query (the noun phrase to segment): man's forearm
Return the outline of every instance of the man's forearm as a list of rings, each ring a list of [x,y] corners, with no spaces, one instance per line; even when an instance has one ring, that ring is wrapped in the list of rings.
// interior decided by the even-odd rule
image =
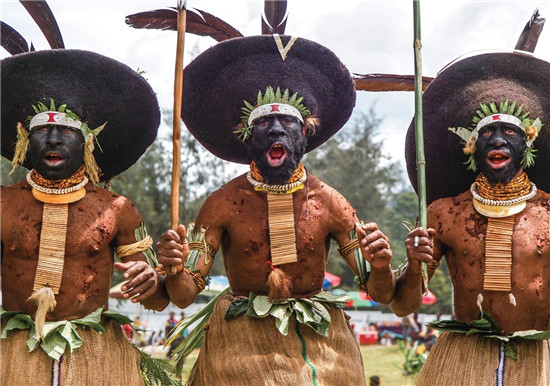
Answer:
[[[193,303],[199,293],[199,291],[191,275],[187,274],[185,270],[180,270],[176,275],[170,275],[166,277],[166,289],[169,297],[172,302],[173,303],[180,308],[184,308]]]
[[[392,271],[390,266],[388,264],[388,267],[383,269],[378,269],[372,268],[367,285],[368,292],[374,300],[383,304],[387,304],[391,302],[394,295],[396,284],[395,276]]]
[[[165,309],[168,305],[170,303],[170,299],[167,292],[166,287],[165,275],[156,274],[158,275],[158,284],[157,291],[153,295],[146,299],[141,303],[145,308],[150,309],[157,311],[161,311]]]
[[[422,274],[420,270],[413,270],[409,265],[402,274],[397,279],[395,293],[392,301],[390,305],[394,313],[398,316],[404,316],[414,312],[419,308],[422,302]]]

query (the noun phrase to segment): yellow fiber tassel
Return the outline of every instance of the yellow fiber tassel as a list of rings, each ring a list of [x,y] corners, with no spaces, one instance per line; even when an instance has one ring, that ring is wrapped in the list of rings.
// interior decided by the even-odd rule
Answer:
[[[17,140],[14,155],[12,161],[12,169],[9,174],[12,174],[17,167],[17,166],[22,165],[26,158],[26,154],[28,150],[29,146],[29,136],[27,131],[24,125],[20,121],[17,124]]]
[[[34,291],[32,295],[28,298],[27,302],[33,302],[37,304],[37,310],[35,314],[35,325],[36,329],[35,338],[40,339],[42,336],[43,338],[45,321],[47,313],[55,308],[56,304],[55,296],[53,290],[49,287],[43,287],[38,290]]]
[[[93,157],[94,143],[94,136],[89,132],[86,142],[85,146],[84,159],[84,166],[86,173],[91,181],[94,185],[98,185],[99,181],[99,176],[101,172],[100,168],[97,164],[94,155]]]
[[[279,268],[275,267],[270,274],[268,278],[269,297],[274,300],[279,300],[286,299],[290,298],[291,292],[292,280],[288,277],[284,271]]]

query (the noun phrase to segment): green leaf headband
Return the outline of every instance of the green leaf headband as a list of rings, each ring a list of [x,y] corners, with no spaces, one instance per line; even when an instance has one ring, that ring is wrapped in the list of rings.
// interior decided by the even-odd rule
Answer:
[[[264,94],[258,90],[257,102],[255,106],[243,99],[245,106],[241,108],[242,113],[241,120],[243,127],[234,131],[243,142],[247,140],[252,133],[252,122],[259,117],[267,115],[280,114],[293,116],[303,123],[305,118],[312,114],[310,110],[302,103],[303,97],[298,97],[297,91],[291,96],[288,88],[283,93],[279,87],[274,91],[272,87],[268,86]]]
[[[527,146],[523,154],[521,164],[526,168],[534,165],[535,152],[538,150],[532,148],[532,144],[537,137],[542,127],[542,123],[539,118],[533,119],[528,119],[529,111],[522,114],[523,104],[516,109],[516,101],[510,104],[507,99],[505,102],[501,102],[498,108],[494,102],[488,103],[490,105],[480,104],[480,110],[476,110],[477,115],[473,117],[471,128],[453,127],[448,129],[463,139],[465,143],[463,150],[465,154],[469,155],[469,159],[464,163],[468,165],[468,170],[477,171],[477,167],[474,156],[476,148],[476,143],[480,130],[484,127],[495,122],[504,122],[512,124],[521,129],[524,133],[524,139]]]
[[[97,185],[99,181],[100,170],[93,155],[94,145],[94,141],[98,146],[101,151],[102,151],[96,136],[103,130],[107,122],[95,129],[91,130],[86,122],[82,122],[79,116],[67,108],[66,104],[60,105],[57,109],[53,99],[50,98],[50,107],[41,102],[31,106],[37,114],[26,117],[25,126],[18,124],[17,131],[17,142],[14,156],[12,162],[13,167],[12,172],[17,166],[22,164],[25,160],[29,145],[28,132],[35,127],[46,125],[54,125],[70,127],[76,130],[80,130],[84,137],[85,145],[84,164],[85,170],[92,182]]]

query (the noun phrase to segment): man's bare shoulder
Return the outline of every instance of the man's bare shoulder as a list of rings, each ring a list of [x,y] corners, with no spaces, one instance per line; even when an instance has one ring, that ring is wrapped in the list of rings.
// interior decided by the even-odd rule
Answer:
[[[356,215],[356,210],[344,196],[334,188],[325,182],[310,174],[308,177],[308,187],[306,190],[309,199],[318,201],[320,207],[323,207],[329,211],[330,218],[333,222],[332,226],[344,229],[348,231],[353,228],[353,225],[357,218]]]
[[[108,205],[113,205],[119,207],[123,207],[128,205],[132,205],[131,201],[128,197],[121,195],[99,186],[95,186],[89,182],[86,186],[87,193],[86,194],[89,199],[96,200],[104,202]]]
[[[8,186],[1,185],[0,200],[2,204],[9,203],[12,208],[18,207],[22,205],[26,206],[31,195],[32,189],[25,180],[23,180]],[[3,204],[1,208],[5,208]]]
[[[309,174],[307,183],[309,189],[314,191],[322,197],[327,199],[334,200],[335,202],[345,206],[349,206],[349,202],[341,193],[324,181],[320,179],[313,175]]]
[[[109,190],[89,183],[86,187],[87,193],[84,199],[81,201],[80,206],[84,206],[84,210],[89,207],[92,210],[98,210],[104,212],[107,210],[115,216],[120,218],[122,224],[126,221],[130,221],[133,227],[135,222],[141,222],[141,217],[139,212],[130,198],[115,193]]]
[[[231,180],[209,194],[205,200],[202,206],[205,207],[210,207],[215,206],[235,200],[239,199],[240,195],[244,192],[253,192],[252,186],[250,184],[246,179],[246,175],[241,175]]]
[[[535,211],[540,215],[549,218],[550,216],[550,193],[540,190],[538,190],[534,198],[528,201],[527,209],[530,211]]]
[[[547,192],[539,189],[536,195],[536,196],[530,201],[536,205],[541,205],[547,207],[550,211],[550,193]]]
[[[29,193],[32,189],[25,180],[21,180],[21,181],[15,183],[11,185],[1,185],[1,193],[2,195],[6,194],[7,195],[18,194],[22,191],[29,191]]]
[[[255,193],[251,185],[247,180],[245,175],[241,175],[231,180],[216,190],[210,193],[202,204],[197,217],[197,221],[201,222],[207,219],[213,219],[214,217],[218,219],[222,218],[228,215],[232,212],[231,208],[238,207],[245,209],[249,200],[254,199]]]
[[[472,207],[472,196],[469,190],[464,192],[453,197],[440,198],[432,202],[428,207],[428,213],[436,214],[437,213],[447,213],[452,212],[458,210],[462,210],[467,207]]]

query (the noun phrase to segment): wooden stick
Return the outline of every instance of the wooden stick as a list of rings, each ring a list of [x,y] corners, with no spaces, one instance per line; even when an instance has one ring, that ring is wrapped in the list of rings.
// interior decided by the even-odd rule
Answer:
[[[179,219],[180,174],[181,162],[181,109],[183,89],[183,65],[184,47],[186,24],[186,5],[184,1],[178,0],[177,13],[177,41],[175,69],[174,88],[173,125],[173,158],[171,188],[171,229],[177,230]],[[174,275],[177,271],[177,266],[169,266],[168,272]]]

